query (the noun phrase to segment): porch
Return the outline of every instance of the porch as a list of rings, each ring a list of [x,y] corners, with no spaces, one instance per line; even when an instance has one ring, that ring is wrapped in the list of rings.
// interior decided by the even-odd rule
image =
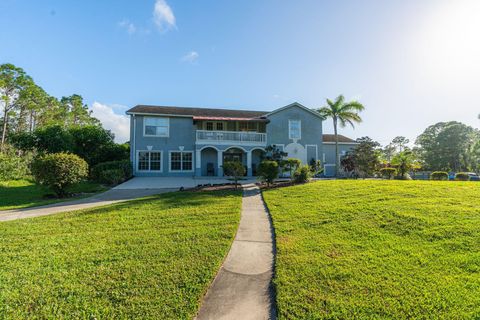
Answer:
[[[196,176],[207,177],[224,177],[223,168],[223,163],[227,161],[237,161],[243,164],[246,169],[246,177],[252,177],[257,175],[257,170],[262,158],[262,156],[265,152],[263,148],[259,147],[248,149],[238,146],[227,147],[226,149],[219,149],[218,147],[209,145],[196,150]]]

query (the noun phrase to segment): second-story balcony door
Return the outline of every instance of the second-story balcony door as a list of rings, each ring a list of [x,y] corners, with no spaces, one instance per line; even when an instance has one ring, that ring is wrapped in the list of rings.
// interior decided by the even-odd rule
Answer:
[[[205,130],[210,131],[222,131],[226,130],[226,123],[222,121],[207,121],[205,124]]]

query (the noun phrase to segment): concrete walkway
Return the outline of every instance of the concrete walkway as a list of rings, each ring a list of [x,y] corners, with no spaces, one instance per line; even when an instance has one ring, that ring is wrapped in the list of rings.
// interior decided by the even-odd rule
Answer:
[[[134,189],[133,190],[125,189],[118,190],[116,189],[112,189],[100,194],[91,197],[41,206],[29,208],[10,210],[0,211],[0,221],[7,221],[28,218],[36,217],[77,210],[97,207],[121,202],[143,197],[177,190],[178,189]]]
[[[271,282],[273,274],[274,256],[275,249],[271,221],[259,189],[254,184],[244,186],[244,194],[242,202],[242,210],[240,224],[235,239],[224,263],[207,293],[197,316],[196,320],[213,319],[226,319],[230,320],[239,319],[245,320],[270,319],[276,319],[274,303],[274,297]]]

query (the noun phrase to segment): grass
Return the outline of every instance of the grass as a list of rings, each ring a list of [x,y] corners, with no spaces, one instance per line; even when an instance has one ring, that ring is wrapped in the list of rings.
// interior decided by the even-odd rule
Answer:
[[[480,319],[480,184],[469,182],[387,181],[321,181],[304,185],[268,190],[264,195],[272,216],[277,238],[276,276],[274,282],[277,292],[277,301],[280,319]]]
[[[176,192],[101,208],[29,219],[0,223],[0,319],[38,318],[43,319],[105,319],[120,318],[159,319],[190,319],[196,314],[200,300],[213,279],[229,249],[239,222],[241,202],[241,192],[227,191],[218,192]]]
[[[46,187],[38,185],[31,181],[27,180],[12,180],[8,181],[0,181],[0,210],[16,209],[36,206],[76,199],[86,196],[80,196],[60,199],[56,198],[52,198],[53,192]],[[68,191],[75,194],[88,193],[92,194],[107,190],[108,189],[96,183],[90,182],[83,182],[69,188]]]

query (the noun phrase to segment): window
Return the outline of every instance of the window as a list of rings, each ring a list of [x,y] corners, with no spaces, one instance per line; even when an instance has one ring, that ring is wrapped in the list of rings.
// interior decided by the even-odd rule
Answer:
[[[289,139],[301,139],[301,121],[299,120],[289,120]]]
[[[210,122],[206,122],[205,127],[206,130],[212,131],[214,130],[223,131],[225,126],[223,122],[208,121]]]
[[[169,118],[155,117],[145,117],[144,120],[144,134],[145,136],[149,136],[168,137],[169,135]]]
[[[255,122],[239,122],[239,131],[257,131],[257,123]]]
[[[181,151],[183,152],[178,151],[172,152],[174,151],[170,152],[170,171],[192,171],[193,169],[193,152],[189,151]]]
[[[157,151],[139,151],[138,154],[138,171],[161,171],[161,152]]]

